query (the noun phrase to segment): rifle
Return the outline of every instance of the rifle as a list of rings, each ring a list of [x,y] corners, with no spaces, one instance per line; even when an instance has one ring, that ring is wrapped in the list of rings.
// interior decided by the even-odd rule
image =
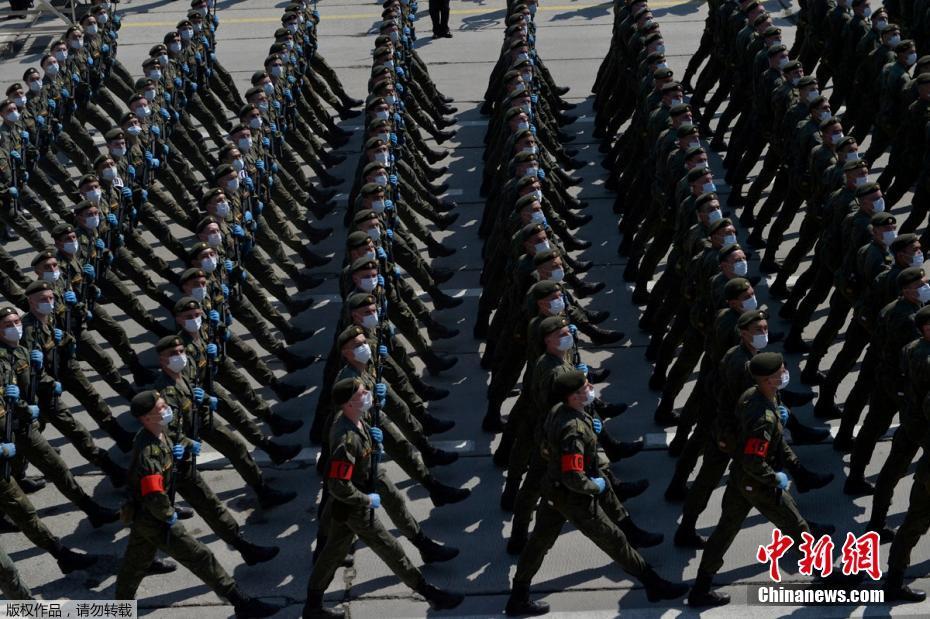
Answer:
[[[380,383],[383,375],[383,360],[378,351],[382,345],[387,345],[384,323],[386,319],[386,295],[382,288],[378,293],[379,324],[377,328],[377,343],[375,373],[376,385]],[[371,465],[370,492],[374,492],[376,487],[379,465],[384,453],[383,445],[379,444],[377,449],[372,449],[371,458]],[[372,426],[380,427],[381,406],[379,398],[375,395],[372,407]],[[374,523],[375,511],[373,507],[370,512],[370,523]]]
[[[14,423],[13,424],[14,410],[14,404],[9,398],[5,398],[4,403],[5,409],[5,413],[3,431],[3,443],[13,443]],[[0,474],[5,482],[9,482],[11,477],[12,462],[10,458],[3,458],[0,468]]]

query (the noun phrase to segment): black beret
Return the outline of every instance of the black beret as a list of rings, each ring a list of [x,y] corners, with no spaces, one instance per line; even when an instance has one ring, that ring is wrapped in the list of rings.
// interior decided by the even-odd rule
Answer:
[[[188,257],[192,261],[198,258],[202,252],[209,249],[213,249],[210,245],[205,242],[199,241],[192,245],[189,251]]]
[[[709,226],[709,230],[710,234],[713,234],[725,227],[733,225],[732,221],[728,218],[721,218],[713,223]]]
[[[92,164],[95,170],[97,168],[111,159],[110,155],[106,154],[101,154],[94,160]]]
[[[145,415],[152,411],[162,395],[156,390],[146,390],[135,395],[131,401],[130,412],[132,416],[137,418]]]
[[[16,308],[12,306],[5,306],[0,309],[0,320],[10,315],[18,315],[18,312]]]
[[[919,235],[912,233],[899,234],[896,239],[891,243],[890,249],[892,253],[896,253],[910,247],[914,242],[919,241]]]
[[[52,228],[51,235],[54,241],[65,235],[71,233],[75,231],[73,226],[65,223],[61,223]]]
[[[768,48],[767,53],[769,57],[771,57],[782,52],[787,51],[787,47],[783,44],[776,44]]]
[[[710,168],[706,166],[696,166],[688,171],[687,176],[687,182],[691,183],[701,178],[706,174],[710,173]]]
[[[850,135],[845,135],[836,145],[837,152],[850,144],[856,142],[855,136]],[[844,163],[844,170],[846,169]]]
[[[699,209],[705,205],[714,201],[718,201],[719,204],[719,198],[716,192],[706,192],[699,195],[695,200],[695,207]]]
[[[178,300],[173,307],[173,313],[176,315],[192,309],[200,309],[201,307],[199,302],[191,297],[185,296]]]
[[[848,172],[860,169],[861,168],[868,168],[868,165],[866,161],[862,159],[856,159],[858,160],[848,161],[844,163],[843,168],[844,172]],[[851,135],[846,137],[853,139]],[[870,183],[866,183],[863,187],[869,184]]]
[[[923,269],[920,267],[912,267],[905,269],[898,274],[896,278],[896,284],[899,291],[905,287],[915,282],[922,280],[925,275]]]
[[[198,221],[195,227],[195,232],[199,233],[207,226],[211,224],[219,224],[218,219],[212,215],[207,215]]]
[[[783,73],[789,73],[798,69],[802,67],[801,63],[797,60],[790,60],[783,68]]]
[[[540,300],[545,298],[562,289],[561,283],[548,280],[544,280],[534,284],[528,291],[528,295],[535,300]]]
[[[377,304],[377,300],[373,295],[366,293],[354,293],[348,297],[347,302],[350,310],[353,310]]]
[[[870,225],[874,227],[877,226],[882,226],[891,225],[896,223],[896,219],[891,213],[885,212],[880,212],[872,215],[870,219]]]
[[[331,399],[333,405],[340,406],[348,402],[354,395],[362,384],[358,378],[353,377],[341,379],[332,386]]]
[[[534,266],[538,266],[548,262],[556,258],[560,257],[560,253],[557,249],[551,248],[541,252],[537,252],[533,257]]]
[[[360,192],[361,194],[366,195],[379,193],[383,193],[385,189],[384,187],[376,183],[367,183],[361,187]]]
[[[235,171],[230,164],[223,163],[218,166],[214,169],[213,178],[214,182],[223,177]]]
[[[540,224],[536,223],[531,223],[524,226],[521,230],[521,238],[524,242],[537,233],[545,231],[544,227]]]
[[[551,316],[542,320],[539,326],[541,335],[544,336],[559,330],[569,325],[569,321],[565,318],[560,316]]]
[[[365,331],[360,327],[355,325],[351,325],[345,329],[338,335],[336,343],[337,347],[341,349],[345,345],[360,335],[364,335]]]
[[[73,206],[73,212],[78,213],[91,207],[96,205],[87,200],[82,200]]]
[[[807,107],[809,111],[815,108],[820,107],[823,103],[828,102],[827,98],[822,95],[819,95],[809,102]]]
[[[691,105],[684,103],[680,104],[676,104],[670,108],[669,113],[671,117],[676,117],[691,111]]]
[[[903,40],[896,45],[894,49],[895,53],[899,53],[907,51],[914,48],[915,44],[913,40],[907,39]]]
[[[31,266],[35,267],[39,264],[49,259],[56,257],[57,251],[55,247],[50,247],[45,249],[40,252],[33,258],[31,262]]]
[[[193,267],[187,269],[182,273],[180,278],[179,283],[182,284],[192,279],[202,277],[207,277],[206,273],[200,268]]]
[[[740,277],[736,277],[727,281],[724,287],[724,296],[726,300],[735,300],[745,292],[751,288],[751,284],[748,279]]]
[[[921,73],[917,76],[916,80],[918,84],[925,84],[930,83],[930,73]]]
[[[880,186],[875,182],[868,182],[857,188],[856,193],[856,197],[862,197],[880,190]]]
[[[118,127],[114,127],[105,133],[104,137],[107,142],[125,138],[124,137],[124,133],[122,129]]]
[[[371,209],[359,209],[353,217],[353,224],[357,225],[364,222],[369,220],[378,218],[376,213]]]
[[[719,251],[719,261],[723,261],[727,259],[730,255],[737,251],[739,251],[742,249],[738,243],[732,243],[723,246]]]
[[[667,67],[656,69],[653,73],[653,78],[656,80],[666,79],[672,77],[673,71]]]
[[[156,351],[160,353],[166,350],[173,349],[178,346],[182,346],[185,344],[179,335],[168,335],[159,339],[156,344]]]
[[[349,250],[358,248],[367,245],[370,239],[369,235],[365,232],[361,231],[353,231],[348,235],[346,243],[347,247]]]
[[[531,193],[525,195],[518,198],[515,204],[515,210],[521,210],[525,207],[533,204],[538,201],[537,197]]]
[[[678,91],[682,90],[681,84],[673,81],[662,85],[660,92],[663,94],[673,91]]]
[[[562,401],[567,396],[578,391],[586,384],[587,380],[586,376],[583,372],[576,370],[572,370],[561,374],[554,379],[551,387],[553,396]]]
[[[800,78],[798,84],[798,88],[802,88],[811,85],[817,85],[817,81],[815,76],[811,75],[805,75]]]
[[[29,296],[33,294],[45,291],[53,290],[53,286],[49,283],[44,280],[37,280],[28,285],[25,290],[25,295]]]
[[[370,269],[377,269],[378,267],[377,262],[368,258],[363,256],[353,261],[350,267],[350,271],[353,272]]]
[[[205,209],[207,204],[214,198],[218,195],[225,193],[221,188],[216,187],[212,187],[205,191],[201,198],[200,204]]]
[[[684,123],[678,127],[676,131],[676,136],[680,139],[692,135],[699,133],[698,128],[691,123]]]
[[[741,313],[737,320],[737,327],[740,329],[747,329],[753,324],[759,321],[768,319],[768,314],[765,310],[759,309],[755,309]]]
[[[749,370],[752,375],[758,377],[766,377],[770,376],[779,370],[784,365],[784,359],[780,353],[770,352],[763,352],[754,356],[749,363]]]
[[[82,176],[79,181],[78,184],[79,187],[87,183],[98,182],[100,181],[96,174],[89,173]]]

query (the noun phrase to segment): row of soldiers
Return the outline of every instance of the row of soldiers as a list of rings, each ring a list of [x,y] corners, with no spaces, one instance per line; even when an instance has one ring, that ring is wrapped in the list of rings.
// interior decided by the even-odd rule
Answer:
[[[4,411],[2,510],[6,530],[19,530],[56,558],[63,572],[87,568],[99,558],[67,549],[42,523],[26,494],[40,490],[46,481],[26,474],[31,463],[98,527],[122,519],[132,530],[117,580],[116,598],[131,599],[145,574],[173,571],[176,565],[155,557],[158,549],[178,559],[233,604],[238,616],[269,616],[280,608],[244,594],[205,546],[176,523],[197,513],[252,566],[275,558],[278,547],[253,544],[197,472],[196,460],[204,440],[229,460],[267,510],[297,497],[270,484],[250,453],[250,445],[264,450],[276,465],[296,457],[301,445],[273,439],[297,431],[304,423],[275,413],[263,389],[280,401],[298,397],[305,388],[283,382],[254,345],[241,339],[233,327],[238,318],[262,348],[291,373],[317,360],[288,348],[314,334],[298,325],[295,317],[313,304],[299,293],[323,281],[305,268],[330,262],[309,248],[333,232],[311,223],[332,210],[334,190],[322,189],[303,172],[309,165],[323,187],[341,182],[325,169],[345,158],[331,151],[349,139],[328,109],[347,119],[361,114],[317,48],[318,12],[306,1],[287,5],[263,68],[252,75],[244,100],[216,56],[218,18],[211,1],[193,0],[188,17],[151,49],[142,67],[145,77],[135,80],[116,57],[120,17],[109,2],[97,2],[17,84],[10,85],[0,106],[0,182],[5,239],[21,236],[37,250],[27,277],[9,251],[0,248],[2,293],[9,304],[2,308]],[[87,459],[130,496],[120,510],[101,505],[85,493],[41,431],[51,423]],[[130,412],[144,427],[138,434],[124,428],[81,366],[90,364],[117,395],[131,401]],[[69,393],[130,459],[126,468],[99,446],[62,398]],[[3,591],[11,599],[32,597],[4,554]],[[161,338],[143,350],[129,342],[127,318]],[[129,381],[93,333],[112,347],[132,372]],[[162,310],[150,311],[127,284],[129,280]],[[106,151],[100,153],[91,132],[102,135]],[[178,490],[191,508],[173,504]],[[203,130],[218,149],[204,148]]]
[[[923,270],[922,238],[914,233],[927,217],[920,200],[930,82],[930,57],[917,58],[921,43],[901,36],[919,32],[917,10],[913,28],[888,23],[895,6],[870,12],[868,1],[809,3],[801,12],[813,21],[802,28],[793,51],[782,43],[782,33],[759,1],[712,3],[701,44],[679,83],[667,65],[661,31],[646,2],[616,3],[613,43],[595,84],[596,129],[612,186],[628,189],[614,202],[624,236],[617,251],[629,259],[623,277],[636,283],[632,301],[644,307],[639,326],[652,334],[646,357],[656,363],[649,388],[663,392],[654,421],[678,427],[669,452],[679,459],[665,495],[669,501],[684,501],[683,516],[674,540],[679,547],[705,548],[689,605],[724,605],[730,598],[711,590],[711,580],[752,506],[797,540],[802,532],[830,533],[833,527],[804,520],[788,492],[790,478],[801,493],[826,486],[834,476],[806,469],[783,440],[786,429],[795,445],[825,442],[830,432],[801,423],[791,409],[811,402],[814,393],[787,389],[790,378],[781,355],[763,350],[782,340],[785,352],[809,352],[800,382],[821,387],[813,414],[820,420],[842,418],[833,448],[852,453],[844,491],[852,497],[875,493],[868,529],[893,542],[885,600],[920,601],[925,595],[902,584],[911,549],[926,528],[926,457],[920,461],[905,522],[897,536],[885,524],[893,490],[926,440],[925,325],[930,316],[930,286]],[[793,321],[788,335],[769,330],[769,314],[755,297],[760,276],[750,276],[748,258],[763,248],[759,271],[777,274],[767,293],[783,303],[778,315]],[[694,525],[728,466],[730,474],[720,522],[709,540],[697,534]],[[863,478],[873,450],[898,411],[902,421],[876,487]],[[727,208],[742,208],[738,222],[723,208],[702,136],[714,150],[726,152]],[[801,338],[816,309],[831,292],[828,317],[811,345]],[[837,389],[865,351],[857,381],[842,410],[835,402]],[[917,182],[914,204],[901,227],[889,210]],[[801,233],[781,264],[774,260],[787,230],[799,220]],[[818,368],[845,323],[847,327],[842,348],[826,374]],[[674,401],[697,366],[697,380],[681,413],[674,411]],[[876,183],[869,180],[870,166],[891,146],[891,160]],[[788,280],[811,253],[813,259],[789,291]],[[750,229],[746,247],[739,246],[735,222]],[[759,160],[762,166],[745,196],[742,188]],[[648,286],[669,249],[665,269],[650,290]],[[713,131],[708,123],[722,103],[727,102]],[[852,432],[867,404],[869,410],[855,439]],[[701,466],[692,486],[685,485],[701,456]],[[629,80],[639,83],[638,91],[616,86]],[[771,184],[771,189],[759,211],[754,208]],[[693,89],[689,83],[706,59]],[[858,153],[868,135],[868,151]],[[831,83],[831,97],[820,94]]]
[[[303,617],[342,617],[344,612],[324,606],[323,596],[339,566],[352,565],[356,538],[364,542],[407,586],[424,596],[434,610],[457,608],[465,597],[430,585],[380,519],[381,508],[402,535],[412,543],[425,564],[452,561],[460,550],[428,538],[381,463],[385,454],[426,491],[436,508],[467,500],[471,490],[445,485],[434,476],[434,468],[454,463],[459,455],[434,447],[431,437],[451,430],[456,422],[432,415],[432,403],[448,398],[450,391],[427,383],[408,352],[409,344],[431,376],[449,371],[459,359],[435,351],[435,342],[459,334],[437,320],[427,303],[437,310],[456,307],[463,301],[439,290],[438,286],[452,277],[452,271],[424,260],[418,248],[424,245],[430,258],[452,255],[455,249],[437,240],[429,224],[442,231],[458,218],[455,202],[440,197],[448,185],[435,182],[449,170],[442,162],[450,151],[429,146],[428,136],[440,144],[453,136],[455,106],[437,89],[415,47],[415,4],[400,0],[383,0],[365,106],[363,145],[345,214],[347,232],[345,258],[338,285],[343,304],[324,372],[310,440],[322,446],[317,468],[325,483],[318,508],[319,526]],[[416,283],[426,292],[427,302],[412,285]]]
[[[583,166],[575,149],[564,146],[573,139],[563,130],[576,119],[566,112],[576,106],[561,99],[569,90],[558,85],[537,50],[536,2],[508,2],[503,48],[489,80],[482,112],[488,115],[482,194],[487,197],[478,234],[484,239],[482,289],[474,335],[486,341],[481,366],[491,372],[483,430],[503,434],[494,455],[495,464],[508,470],[501,499],[502,510],[514,513],[507,552],[520,556],[506,610],[508,615],[535,615],[549,612],[547,603],[530,600],[530,585],[567,520],[574,525],[644,585],[650,602],[681,598],[688,587],[661,579],[637,549],[660,545],[664,536],[639,528],[623,504],[647,489],[648,480],[622,481],[609,468],[610,463],[633,456],[643,448],[643,441],[622,442],[605,422],[624,413],[628,405],[608,402],[600,396],[595,385],[608,379],[609,369],[590,367],[585,361],[585,338],[595,346],[624,341],[625,334],[598,327],[610,314],[579,303],[578,299],[596,295],[606,284],[580,278],[592,265],[570,253],[592,246],[575,232],[593,218],[583,210],[588,206],[568,191],[582,180],[570,172]],[[519,381],[519,390],[505,423],[501,419],[502,407]]]

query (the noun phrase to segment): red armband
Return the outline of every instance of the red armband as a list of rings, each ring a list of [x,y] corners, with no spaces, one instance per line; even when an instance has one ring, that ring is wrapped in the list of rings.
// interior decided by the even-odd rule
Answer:
[[[350,462],[338,460],[333,460],[330,464],[329,471],[327,477],[331,479],[337,479],[343,481],[347,481],[351,480],[354,470],[354,465]]]
[[[757,438],[751,438],[747,440],[744,449],[744,454],[749,455],[754,455],[762,458],[766,457],[769,445],[769,442],[765,440]]]
[[[561,457],[561,472],[582,472],[584,469],[584,458],[582,454],[563,454]]]
[[[140,485],[141,494],[143,497],[149,494],[157,492],[165,493],[164,478],[161,474],[155,474],[153,475],[149,475],[141,478]]]

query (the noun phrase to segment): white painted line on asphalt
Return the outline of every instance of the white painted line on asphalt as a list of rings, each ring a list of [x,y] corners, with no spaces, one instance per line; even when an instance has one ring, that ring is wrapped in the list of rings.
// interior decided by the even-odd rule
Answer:
[[[466,120],[457,122],[452,128],[473,127],[484,127],[488,125],[488,120]],[[579,115],[573,124],[579,123],[584,124],[590,124],[594,122],[594,116],[583,114],[584,115]],[[338,125],[342,129],[354,131],[363,129],[364,125],[347,124],[349,125]]]
[[[448,191],[444,192],[444,196],[452,197],[459,196],[463,194],[463,189],[449,189]],[[332,198],[338,201],[344,200],[348,198],[348,193],[338,193]]]

